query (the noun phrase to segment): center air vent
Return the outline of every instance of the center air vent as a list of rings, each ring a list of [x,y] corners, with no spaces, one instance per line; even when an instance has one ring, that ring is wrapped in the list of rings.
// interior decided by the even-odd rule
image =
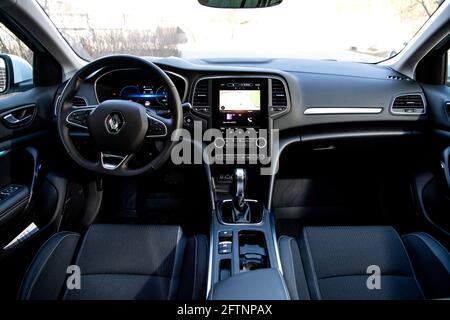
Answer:
[[[280,113],[285,112],[288,108],[288,100],[286,90],[284,85],[282,81],[277,79],[272,79],[272,105],[271,110],[272,114]]]
[[[412,95],[397,96],[394,100],[392,107],[392,112],[398,114],[412,115],[423,114],[425,113],[425,102],[423,96],[420,94],[410,94]]]
[[[205,114],[209,114],[210,112],[210,104],[209,93],[210,91],[209,80],[200,80],[196,85],[195,90],[194,88],[193,107],[194,111]]]

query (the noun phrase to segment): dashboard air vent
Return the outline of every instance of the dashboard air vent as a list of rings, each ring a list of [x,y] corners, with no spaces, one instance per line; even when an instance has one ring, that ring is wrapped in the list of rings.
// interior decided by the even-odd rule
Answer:
[[[210,113],[209,92],[209,81],[207,80],[202,80],[197,83],[197,84],[195,88],[193,100],[193,109],[198,112],[207,114]]]
[[[410,79],[406,77],[396,76],[389,75],[387,78],[391,80],[404,81],[410,81]]]
[[[272,116],[274,116],[285,112],[288,108],[288,99],[286,89],[282,81],[278,79],[271,79],[272,87],[272,104],[271,109],[270,111]]]
[[[272,81],[272,106],[287,106],[287,98],[285,89],[284,85],[280,80],[274,79]]]
[[[425,102],[423,96],[419,94],[413,94],[411,95],[407,95],[396,97],[393,103],[392,108],[392,113],[403,114],[425,114]]]
[[[72,103],[74,107],[83,107],[87,106],[87,102],[85,98],[81,97],[77,97],[77,96],[72,99]]]

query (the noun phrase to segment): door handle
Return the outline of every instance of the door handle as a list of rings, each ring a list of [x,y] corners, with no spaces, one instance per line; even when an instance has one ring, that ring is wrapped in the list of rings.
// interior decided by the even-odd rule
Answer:
[[[36,105],[25,105],[27,106],[22,106],[9,111],[1,115],[3,121],[6,126],[11,128],[16,127],[28,125],[34,118],[36,111]]]
[[[24,122],[28,120],[32,117],[32,115],[28,115],[18,119],[14,115],[10,113],[4,117],[4,119],[8,124],[12,125],[16,125]]]

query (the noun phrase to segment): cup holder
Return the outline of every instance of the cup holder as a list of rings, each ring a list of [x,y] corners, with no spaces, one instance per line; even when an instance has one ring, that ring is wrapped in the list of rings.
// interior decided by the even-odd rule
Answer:
[[[243,272],[267,268],[270,268],[267,249],[264,233],[255,231],[243,231],[239,233],[239,253],[240,271]]]

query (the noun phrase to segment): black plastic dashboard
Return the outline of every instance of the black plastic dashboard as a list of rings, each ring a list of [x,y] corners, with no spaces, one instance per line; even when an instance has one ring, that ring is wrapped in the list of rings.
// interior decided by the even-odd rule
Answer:
[[[270,121],[269,127],[281,130],[296,130],[307,127],[326,126],[345,126],[350,123],[355,124],[373,123],[384,124],[418,124],[427,119],[427,103],[421,85],[385,66],[359,63],[287,59],[261,60],[186,60],[178,58],[150,59],[169,74],[177,87],[183,103],[191,103],[190,118],[184,125],[188,126],[194,120],[200,119],[212,125],[211,116],[211,107],[215,102],[216,82],[225,79],[231,79],[235,82],[247,82],[251,79],[270,79],[263,84],[267,86],[268,97],[267,105]],[[112,77],[117,71],[104,73],[93,77],[80,88],[79,95],[86,99],[88,103],[96,103],[105,99],[121,95],[121,91],[128,87],[142,103],[150,106],[164,107],[163,90],[157,83],[152,83],[151,76],[141,74],[135,70],[126,70]],[[413,112],[394,112],[393,105],[398,97],[404,98],[410,96],[422,99],[421,109],[412,109]],[[146,94],[154,96],[153,100],[145,102]]]

